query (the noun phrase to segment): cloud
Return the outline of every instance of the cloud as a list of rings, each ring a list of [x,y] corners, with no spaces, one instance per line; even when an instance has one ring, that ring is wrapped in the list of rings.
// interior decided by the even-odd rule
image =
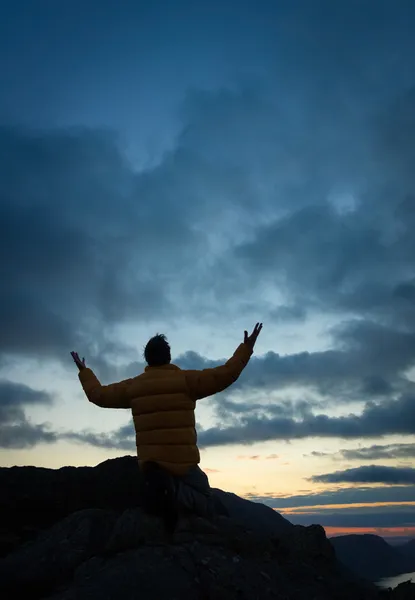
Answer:
[[[76,442],[76,443],[85,444],[101,448],[129,451],[136,455],[136,448],[135,431],[133,423],[131,422],[118,428],[114,431],[109,433],[98,433],[87,430],[75,431],[68,431],[60,433],[60,438]]]
[[[266,456],[256,455],[241,455],[237,456],[238,461],[239,460],[254,460],[254,461],[262,459],[269,460],[274,460],[279,458],[280,457],[276,454],[271,454]]]
[[[4,157],[0,169],[0,252],[5,257],[3,281],[7,281],[7,287],[2,290],[0,318],[2,333],[0,352],[8,354],[66,358],[72,348],[82,347],[86,354],[96,354],[89,338],[96,340],[104,351],[122,350],[102,333],[114,323],[139,313],[147,318],[162,313],[167,304],[161,288],[142,271],[135,271],[137,253],[144,252],[149,236],[162,234],[163,221],[146,223],[145,204],[141,209],[134,204],[134,174],[111,135],[102,132],[83,130],[62,130],[43,132],[0,128],[0,151]],[[164,237],[165,245],[179,243],[176,234],[186,240],[186,233],[172,226],[170,238]]]
[[[0,250],[7,258],[3,280],[9,283],[2,293],[2,339],[0,351],[8,355],[63,357],[74,347],[83,348],[89,357],[130,350],[115,343],[112,326],[128,321],[149,321],[180,315],[185,298],[190,313],[196,307],[207,315],[223,309],[219,296],[225,293],[239,305],[249,301],[248,293],[239,298],[227,277],[215,280],[212,264],[215,257],[220,257],[232,241],[229,226],[240,240],[251,225],[246,224],[256,215],[260,196],[250,181],[250,172],[258,182],[263,170],[265,155],[275,139],[269,125],[278,109],[266,100],[261,90],[242,88],[189,93],[181,114],[182,126],[172,148],[162,156],[159,163],[141,171],[134,169],[122,149],[122,141],[111,132],[79,128],[42,131],[22,128],[0,127],[0,151],[4,157],[0,169]]]
[[[174,148],[163,156],[160,163],[143,171],[136,171],[128,160],[116,135],[110,132],[82,128],[41,131],[0,127],[0,151],[4,159],[0,167],[0,251],[5,258],[3,280],[8,282],[1,295],[0,325],[3,333],[0,345],[0,353],[16,356],[55,357],[67,360],[67,353],[75,347],[93,359],[99,355],[132,354],[132,350],[116,342],[112,326],[131,321],[153,321],[182,314],[182,295],[192,311],[192,297],[199,292],[202,298],[208,287],[204,279],[205,258],[209,253],[212,241],[207,233],[210,224],[221,215],[221,206],[239,211],[240,215],[254,211],[253,201],[244,202],[241,187],[246,178],[240,169],[234,174],[230,165],[209,162],[214,153],[210,151],[203,136],[209,116],[209,107],[244,104],[243,95],[220,93],[188,99],[185,120],[193,118],[193,128],[183,127]],[[193,105],[203,105],[204,114],[191,109]]]
[[[254,280],[253,285],[263,285],[264,281],[284,291],[284,296],[291,307],[302,308],[301,319],[305,310],[329,311],[335,314],[350,313],[372,319],[380,319],[392,326],[413,326],[414,305],[413,298],[414,281],[412,269],[414,249],[410,234],[414,224],[414,217],[411,202],[413,175],[407,167],[413,154],[415,135],[415,120],[412,115],[413,91],[404,91],[400,97],[377,109],[365,137],[370,153],[362,157],[367,179],[361,180],[357,170],[349,173],[344,184],[345,192],[335,184],[333,177],[325,190],[320,188],[320,198],[294,208],[260,226],[254,237],[234,249],[234,260],[242,264],[241,276],[249,274]],[[341,211],[342,197],[349,197],[350,209]],[[373,219],[375,205],[379,211]]]
[[[375,444],[370,446],[347,449],[341,449],[336,452],[324,452],[314,451],[308,454],[304,454],[305,457],[314,457],[318,458],[323,457],[329,457],[335,460],[340,460],[345,459],[349,461],[354,460],[362,461],[367,460],[400,459],[415,458],[415,444],[411,443],[392,443],[383,445]]]
[[[241,460],[257,460],[261,458],[259,455],[241,455],[236,457],[238,458],[236,459]]]
[[[365,460],[388,459],[396,459],[415,458],[415,443],[409,443],[407,444],[396,444],[374,445],[368,447],[364,447],[352,449],[342,449],[338,452],[342,457],[348,460]]]
[[[0,447],[9,449],[26,448],[31,448],[40,443],[53,443],[57,441],[58,437],[55,432],[51,431],[47,424],[33,424],[27,419],[24,408],[36,405],[51,405],[53,401],[49,393],[43,391],[35,390],[25,385],[5,380],[0,380]]]
[[[334,454],[335,453],[321,452],[317,451],[313,451],[309,454],[305,454],[302,456],[307,457],[309,456],[319,458],[329,456],[333,456]]]
[[[415,362],[415,332],[399,331],[375,322],[362,319],[356,320],[352,319],[341,322],[331,331],[337,349],[281,355],[271,351],[262,356],[253,356],[240,378],[233,386],[231,390],[259,390],[266,392],[294,387],[317,393],[327,399],[335,395],[337,400],[342,402],[381,398],[389,398],[398,392],[407,389],[408,383],[405,373]],[[174,360],[177,365],[185,369],[197,369],[212,368],[221,364],[227,359],[210,360],[194,352],[187,352]],[[250,402],[246,404],[221,398],[220,404],[221,416],[226,412],[237,413],[260,408],[260,404]],[[268,410],[283,413],[290,410],[291,402],[281,401]]]
[[[373,483],[396,484],[411,485],[415,484],[415,469],[408,467],[394,467],[374,465],[362,466],[320,475],[314,475],[308,479],[315,483],[341,483],[345,482],[349,483],[353,482],[358,483]]]
[[[3,351],[18,353],[35,353],[34,339],[38,340],[38,352],[53,354],[80,343],[92,352],[87,333],[101,339],[100,329],[129,319],[154,319],[175,310],[174,293],[189,294],[209,313],[209,306],[202,301],[209,289],[210,310],[215,311],[223,298],[241,303],[242,290],[245,303],[254,297],[253,290],[246,290],[246,275],[257,277],[261,287],[272,273],[275,282],[285,273],[290,273],[282,288],[292,297],[286,305],[260,306],[272,314],[304,319],[310,303],[338,310],[349,310],[349,304],[337,290],[337,281],[358,278],[378,294],[378,281],[396,279],[395,292],[387,301],[396,314],[411,314],[411,280],[404,275],[411,262],[411,247],[403,232],[400,246],[386,246],[382,241],[392,223],[388,217],[399,205],[398,222],[407,226],[410,208],[401,203],[384,204],[381,224],[369,219],[372,202],[360,203],[357,213],[340,215],[321,199],[345,177],[356,178],[361,162],[356,155],[356,145],[348,142],[345,162],[333,151],[344,134],[361,136],[361,126],[350,113],[337,120],[335,98],[330,99],[331,112],[319,107],[301,115],[318,135],[293,140],[292,131],[297,117],[282,103],[271,102],[271,89],[249,86],[240,89],[190,93],[182,113],[183,125],[172,151],[166,152],[159,164],[139,173],[132,168],[115,137],[106,132],[77,129],[42,132],[1,128],[0,146],[6,158],[0,170],[2,251],[9,257],[6,275],[13,273],[17,282],[4,293]],[[217,235],[224,237],[223,245],[213,246],[211,237],[201,228],[204,223],[206,232],[213,224]],[[30,289],[24,319],[19,322],[22,288]],[[261,225],[263,215],[276,206],[276,219],[267,219],[268,226]],[[236,238],[228,229],[234,219],[242,226]],[[332,167],[318,174],[312,163],[328,164]],[[322,124],[332,120],[336,121],[335,136]],[[309,194],[311,176],[314,180],[317,196]],[[368,298],[368,293],[359,287],[360,298]],[[39,327],[31,338],[24,332]],[[273,169],[277,154],[279,170]],[[392,118],[382,127],[391,128]],[[262,180],[266,193],[258,187]]]
[[[217,446],[243,443],[249,445],[256,442],[281,439],[285,440],[318,437],[337,437],[345,439],[379,437],[390,434],[412,435],[415,433],[414,418],[415,404],[413,395],[406,395],[394,400],[387,400],[381,403],[367,402],[361,414],[351,414],[346,416],[330,417],[324,414],[313,414],[311,408],[300,418],[281,417],[245,416],[237,420],[234,425],[223,427],[213,427],[200,431],[198,439],[201,447]]]
[[[80,431],[78,432],[67,432],[60,435],[60,438],[79,443],[91,445],[96,447],[117,450],[123,450],[135,453],[136,451],[136,445],[135,440],[133,440],[127,436],[125,437],[121,435],[117,436],[113,434],[105,434],[101,433],[97,434],[89,431]]]
[[[49,405],[53,403],[53,400],[51,396],[47,391],[35,390],[23,384],[2,379],[0,382],[0,410],[12,410],[18,407],[25,406],[31,406],[39,404],[43,405],[47,404]]]

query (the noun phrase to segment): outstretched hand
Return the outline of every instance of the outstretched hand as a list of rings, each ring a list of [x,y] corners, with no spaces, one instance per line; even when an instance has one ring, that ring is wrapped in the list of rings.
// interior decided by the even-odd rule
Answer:
[[[248,336],[248,332],[244,330],[244,343],[246,344],[253,350],[254,347],[259,334],[261,332],[263,325],[262,323],[257,323],[255,326],[253,331],[250,336]]]
[[[84,368],[86,368],[85,359],[85,358],[80,359],[78,353],[74,351],[72,351],[71,354],[72,357],[79,370],[81,370]]]

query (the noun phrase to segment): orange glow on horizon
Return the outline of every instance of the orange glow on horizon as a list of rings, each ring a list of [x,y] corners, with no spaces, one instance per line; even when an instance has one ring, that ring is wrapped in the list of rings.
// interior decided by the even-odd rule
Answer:
[[[362,508],[381,507],[406,506],[411,507],[415,507],[415,502],[411,501],[407,501],[405,502],[374,502],[360,503],[338,504],[330,504],[306,506],[299,506],[284,508],[274,508],[274,510],[287,515],[290,514],[303,514],[312,513],[316,510],[343,509],[345,510],[350,509]]]

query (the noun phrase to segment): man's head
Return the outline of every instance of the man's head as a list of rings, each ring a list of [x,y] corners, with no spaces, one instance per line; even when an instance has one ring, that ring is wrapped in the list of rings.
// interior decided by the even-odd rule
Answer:
[[[170,345],[167,341],[166,336],[162,334],[157,334],[149,340],[145,347],[144,354],[145,359],[149,366],[161,366],[170,363],[171,359]]]

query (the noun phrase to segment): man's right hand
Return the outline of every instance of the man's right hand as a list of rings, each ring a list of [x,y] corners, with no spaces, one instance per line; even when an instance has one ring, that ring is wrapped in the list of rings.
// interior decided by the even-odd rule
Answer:
[[[82,360],[79,357],[78,353],[72,350],[71,355],[76,365],[79,369],[80,371],[85,368],[86,368],[85,359],[84,357]]]
[[[244,343],[246,344],[253,350],[257,339],[260,332],[261,332],[263,325],[262,323],[257,323],[253,331],[249,337],[247,331],[244,332]]]

